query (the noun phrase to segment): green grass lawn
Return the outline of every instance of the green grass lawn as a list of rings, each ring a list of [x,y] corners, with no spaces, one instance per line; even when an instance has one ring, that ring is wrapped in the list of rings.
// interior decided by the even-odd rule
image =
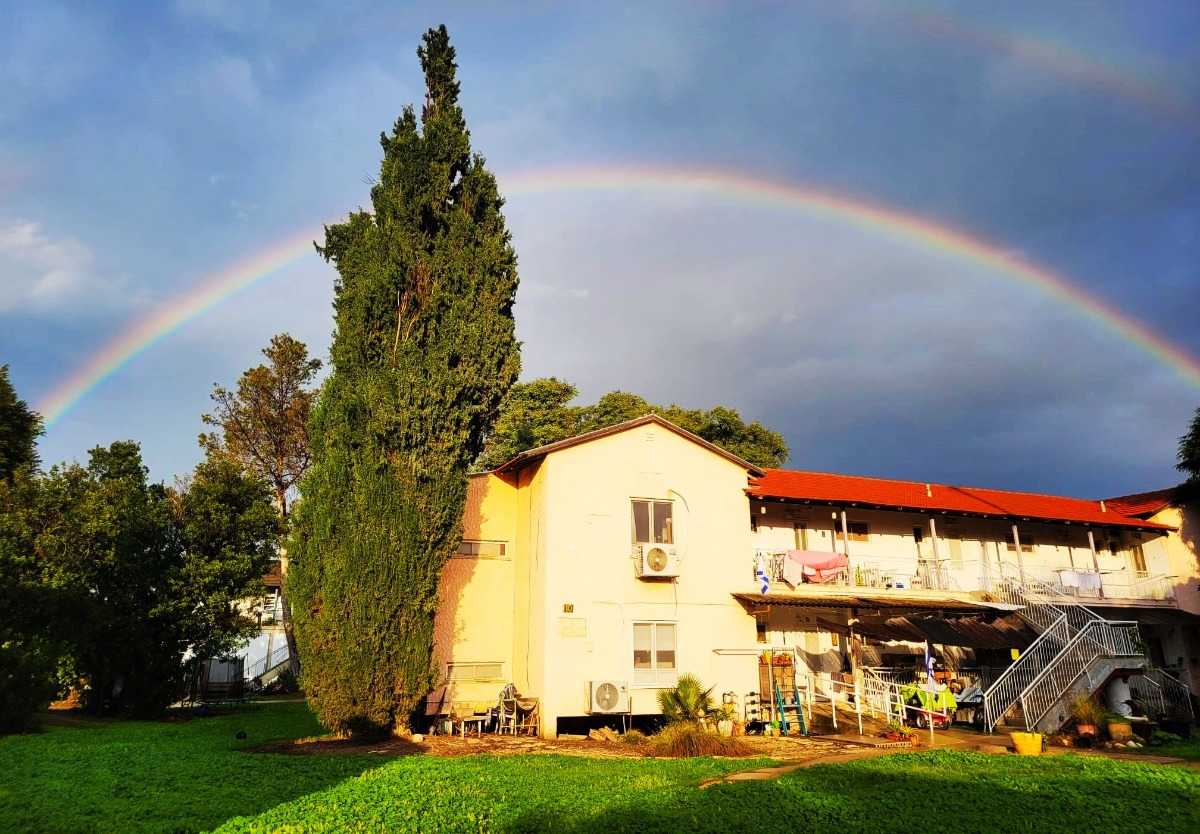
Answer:
[[[898,755],[800,770],[771,782],[722,784],[698,791],[701,779],[764,763],[708,759],[673,761],[639,759],[605,760],[546,755],[444,759],[417,756],[387,760],[372,756],[291,756],[250,754],[244,750],[269,740],[320,734],[304,703],[265,705],[247,713],[178,722],[104,722],[93,728],[52,728],[39,735],[0,738],[0,831],[119,831],[324,832],[347,831],[428,832],[486,831],[645,832],[775,832],[807,830],[838,832],[1089,832],[1195,832],[1200,830],[1200,771],[1068,754],[1045,758],[999,757],[942,751]],[[234,739],[238,729],[248,732],[245,742]]]
[[[756,834],[799,831],[858,832],[1076,832],[1130,834],[1138,832],[1196,832],[1200,822],[1200,773],[1186,769],[1071,755],[1035,759],[940,751],[892,756],[800,770],[772,782],[739,782],[697,790],[693,784],[711,768],[711,762],[601,761],[550,757],[465,759],[456,761],[400,760],[320,793],[279,806],[255,818],[231,820],[219,832],[293,832],[378,831],[394,832],[543,831],[568,832],[752,832]]]
[[[323,732],[303,702],[253,705],[248,712],[173,722],[103,721],[88,727],[48,727],[43,733],[0,738],[0,831],[93,832],[190,832],[211,829],[234,816],[251,815],[330,786],[384,763],[378,756],[292,756],[248,754],[240,751],[271,740],[312,736]],[[248,734],[244,742],[234,738],[240,729]]]

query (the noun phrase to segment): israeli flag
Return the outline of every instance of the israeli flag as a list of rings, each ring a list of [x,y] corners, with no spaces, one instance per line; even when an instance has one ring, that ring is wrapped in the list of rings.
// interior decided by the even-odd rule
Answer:
[[[927,680],[926,685],[929,692],[933,693],[937,691],[934,670],[934,657],[930,650],[930,645],[928,641],[925,644],[925,663],[927,675]]]
[[[770,580],[768,575],[766,561],[763,553],[757,554],[757,562],[755,576],[760,584],[760,593],[764,595],[768,593],[770,589]]]

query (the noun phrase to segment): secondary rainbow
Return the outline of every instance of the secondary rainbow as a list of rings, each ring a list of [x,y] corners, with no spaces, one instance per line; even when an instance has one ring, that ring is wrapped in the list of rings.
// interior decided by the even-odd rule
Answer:
[[[934,221],[878,204],[870,204],[798,183],[775,181],[736,171],[623,165],[550,168],[498,176],[502,190],[509,197],[603,191],[700,193],[711,195],[724,201],[792,213],[851,226],[875,236],[969,262],[1039,290],[1074,309],[1166,365],[1192,386],[1200,388],[1200,360],[1152,332],[1146,325],[1126,315],[1051,270],[1016,257],[998,245]],[[73,373],[55,386],[37,405],[49,428],[97,387],[160,341],[239,293],[307,257],[317,257],[312,244],[322,236],[321,226],[314,226],[291,235],[201,280],[195,287],[159,308],[105,345]]]

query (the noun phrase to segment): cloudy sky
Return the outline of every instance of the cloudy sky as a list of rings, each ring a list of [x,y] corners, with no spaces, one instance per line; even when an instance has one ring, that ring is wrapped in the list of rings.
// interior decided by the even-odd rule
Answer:
[[[424,92],[414,50],[425,28],[446,22],[458,52],[463,103],[473,138],[510,196],[506,212],[522,266],[517,319],[526,378],[555,375],[578,384],[583,402],[615,388],[690,407],[730,406],[786,435],[795,468],[1097,497],[1173,484],[1175,445],[1200,398],[1200,5],[1187,1],[867,3],[863,2],[527,3],[303,3],[268,0],[180,0],[159,4],[13,0],[0,11],[0,356],[21,396],[44,409],[72,375],[179,299],[304,231],[362,205],[379,162],[378,134]],[[330,339],[333,270],[314,254],[301,256],[138,353],[51,423],[40,448],[45,463],[85,456],[88,447],[130,437],[141,442],[154,478],[168,479],[193,467],[212,384],[233,385],[274,333],[290,331],[323,357]],[[1027,279],[1034,269],[1051,272],[1177,351],[1174,361],[1145,348],[1124,325]],[[939,244],[943,230],[974,239],[1009,265]],[[819,192],[842,209],[818,212],[812,195]],[[622,187],[596,188],[618,168]]]

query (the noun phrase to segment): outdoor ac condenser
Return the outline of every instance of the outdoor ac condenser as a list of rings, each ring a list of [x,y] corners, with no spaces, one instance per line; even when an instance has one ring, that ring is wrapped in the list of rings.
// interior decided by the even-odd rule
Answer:
[[[629,695],[627,682],[622,681],[592,681],[588,683],[589,703],[588,714],[614,714],[627,713],[629,709]]]
[[[638,545],[640,550],[636,562],[637,576],[641,578],[668,578],[678,576],[678,564],[675,548],[671,545],[651,543]]]

